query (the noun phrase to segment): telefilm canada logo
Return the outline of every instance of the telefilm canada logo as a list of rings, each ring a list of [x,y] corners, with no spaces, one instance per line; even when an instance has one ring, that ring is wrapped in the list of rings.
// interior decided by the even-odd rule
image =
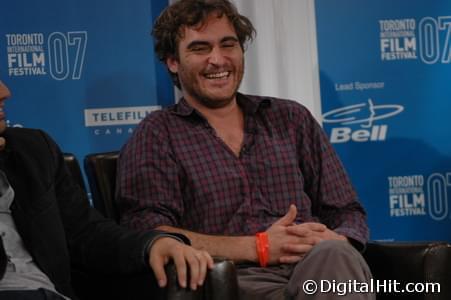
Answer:
[[[434,64],[439,63],[446,64],[451,63],[451,16],[428,17],[417,20],[413,18],[389,19],[379,20],[379,27],[380,49],[381,53],[380,57],[382,61],[411,60],[419,60],[427,64]]]
[[[445,173],[434,173],[427,176],[420,174],[397,176],[392,176],[388,177],[388,186],[390,217],[399,217],[420,216],[429,215],[430,218],[436,221],[440,221],[450,217],[448,195],[451,188],[451,172]]]
[[[84,109],[85,121],[85,126],[93,128],[93,132],[95,136],[104,135],[114,135],[131,134],[135,126],[149,114],[154,111],[161,109],[161,106],[135,106],[131,107],[123,107],[101,108]]]
[[[372,142],[385,141],[387,136],[388,129],[388,125],[378,122],[381,120],[393,117],[404,110],[403,106],[395,104],[388,104],[380,105],[374,104],[373,99],[369,99],[365,102],[336,109],[335,109],[323,114],[323,122],[331,124],[339,124],[339,127],[333,127],[330,133],[330,143],[361,142]],[[351,126],[358,125],[357,129]]]
[[[50,76],[56,80],[67,80],[65,79],[78,80],[81,78],[85,59],[85,55],[87,43],[87,31],[72,31],[70,32],[53,32],[47,35],[43,33],[11,33],[5,34],[6,44],[8,75],[11,77],[34,76]]]

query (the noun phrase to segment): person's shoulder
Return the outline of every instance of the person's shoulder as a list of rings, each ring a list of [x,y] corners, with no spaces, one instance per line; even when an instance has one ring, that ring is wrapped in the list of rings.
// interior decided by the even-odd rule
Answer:
[[[13,140],[17,142],[24,142],[38,140],[42,139],[44,135],[47,136],[47,135],[43,130],[31,128],[13,127],[8,127],[5,132],[4,136],[9,140]]]
[[[33,150],[35,146],[36,147],[43,146],[54,148],[56,146],[56,142],[53,139],[48,133],[41,129],[30,128],[14,127],[8,127],[5,131],[4,136],[7,141],[7,144],[12,144],[17,147],[18,146],[25,145],[27,149]]]
[[[168,107],[154,111],[150,113],[143,119],[140,122],[134,130],[132,137],[127,143],[134,143],[135,140],[140,140],[143,138],[149,139],[150,138],[156,138],[162,141],[166,140],[169,133],[174,125],[175,119],[173,112],[173,106]]]
[[[6,141],[6,149],[10,149],[7,151],[11,151],[19,153],[28,157],[33,157],[44,160],[51,153],[56,153],[59,151],[59,147],[51,137],[44,131],[40,129],[12,127],[8,127],[5,131],[3,135]]]
[[[256,103],[265,111],[270,114],[283,115],[287,115],[291,117],[289,118],[295,117],[306,118],[310,118],[312,115],[308,108],[298,101],[276,97],[271,96],[251,95],[244,95],[252,101]]]
[[[168,107],[160,109],[153,111],[146,116],[140,123],[140,124],[145,125],[151,125],[152,127],[165,125],[172,116],[171,110],[172,111],[173,110],[173,106]]]

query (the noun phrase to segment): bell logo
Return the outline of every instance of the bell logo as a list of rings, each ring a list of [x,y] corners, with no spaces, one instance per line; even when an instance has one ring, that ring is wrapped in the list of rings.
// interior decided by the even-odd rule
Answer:
[[[401,112],[405,109],[399,105],[374,105],[371,99],[368,99],[368,103],[363,103],[349,106],[333,110],[323,115],[323,119],[324,123],[336,123],[344,125],[360,124],[360,129],[354,130],[350,127],[345,126],[332,128],[330,136],[331,143],[345,143],[350,141],[357,142],[370,142],[385,141],[387,136],[388,129],[388,125],[372,125],[375,121],[391,117]]]
[[[387,125],[376,125],[371,128],[371,131],[363,129],[352,131],[351,128],[346,127],[336,128],[332,128],[331,135],[330,139],[332,143],[340,143],[347,142],[351,140],[356,142],[379,141],[385,141],[388,127]]]

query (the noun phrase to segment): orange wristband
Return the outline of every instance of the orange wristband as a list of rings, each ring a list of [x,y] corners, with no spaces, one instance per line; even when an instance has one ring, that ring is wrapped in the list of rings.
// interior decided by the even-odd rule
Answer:
[[[261,267],[266,267],[268,263],[269,259],[269,243],[268,234],[265,232],[260,232],[256,234],[256,245],[257,253],[259,261]]]

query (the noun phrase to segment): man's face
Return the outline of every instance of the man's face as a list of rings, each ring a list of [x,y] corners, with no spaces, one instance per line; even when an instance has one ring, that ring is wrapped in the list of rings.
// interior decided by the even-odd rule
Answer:
[[[218,108],[223,107],[230,103],[235,97],[243,76],[244,64],[244,55],[233,26],[225,15],[219,19],[215,14],[211,14],[208,18],[203,26],[186,27],[182,28],[182,37],[179,43],[178,48],[179,58],[167,58],[167,64],[172,73],[177,73],[182,88],[182,92],[186,100],[190,103],[201,105],[208,108]]]
[[[9,89],[0,81],[0,134],[3,133],[6,128],[6,116],[4,110],[4,103],[7,98],[11,96]]]

